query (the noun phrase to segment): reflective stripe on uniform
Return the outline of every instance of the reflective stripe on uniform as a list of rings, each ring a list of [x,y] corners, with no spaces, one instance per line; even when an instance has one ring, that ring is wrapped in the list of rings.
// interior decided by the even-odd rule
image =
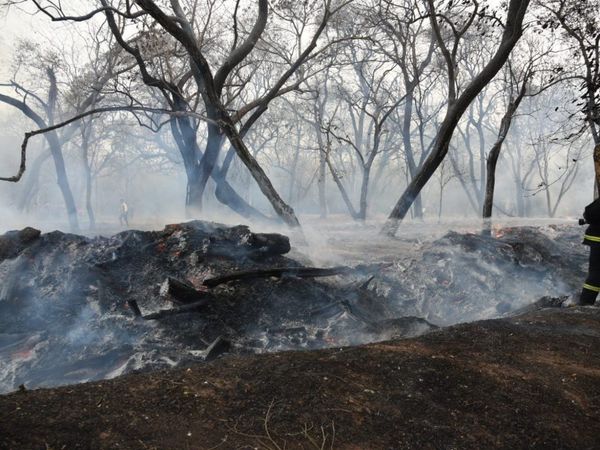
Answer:
[[[591,285],[587,283],[586,282],[583,286],[583,288],[594,292],[599,292],[600,294],[600,287]]]
[[[589,235],[584,235],[584,239],[589,241],[596,242],[600,242],[600,237]]]

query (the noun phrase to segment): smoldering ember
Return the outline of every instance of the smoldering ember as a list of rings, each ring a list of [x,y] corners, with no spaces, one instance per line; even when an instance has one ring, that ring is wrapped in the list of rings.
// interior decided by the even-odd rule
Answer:
[[[243,449],[600,448],[600,199],[600,0],[310,0],[299,2],[276,0],[0,0],[3,31],[0,41],[0,309],[0,449]]]

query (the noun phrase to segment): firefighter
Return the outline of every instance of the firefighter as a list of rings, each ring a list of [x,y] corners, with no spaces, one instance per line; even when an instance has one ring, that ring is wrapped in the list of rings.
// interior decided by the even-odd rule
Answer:
[[[585,232],[583,244],[590,246],[590,253],[588,274],[582,289],[579,303],[582,305],[593,305],[600,291],[600,198],[585,207],[583,218],[580,223],[589,225]]]

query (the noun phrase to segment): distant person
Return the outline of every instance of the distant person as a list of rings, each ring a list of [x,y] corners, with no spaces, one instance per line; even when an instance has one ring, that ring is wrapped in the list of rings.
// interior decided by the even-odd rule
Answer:
[[[588,274],[583,287],[580,298],[579,305],[593,305],[600,291],[600,199],[597,199],[586,207],[583,214],[584,220],[579,223],[589,225],[585,232],[584,237],[583,244],[590,246],[590,253]]]
[[[129,226],[128,219],[129,209],[128,205],[124,199],[120,199],[120,214],[119,219],[121,227],[125,224],[128,228]]]

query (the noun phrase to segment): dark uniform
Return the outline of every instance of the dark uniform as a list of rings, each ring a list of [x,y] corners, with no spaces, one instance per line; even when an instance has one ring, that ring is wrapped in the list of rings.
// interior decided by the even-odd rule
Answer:
[[[593,305],[600,290],[600,199],[597,199],[586,207],[584,213],[584,219],[589,225],[585,232],[583,244],[590,246],[590,254],[588,275],[585,282],[580,298],[580,304],[585,305]]]

